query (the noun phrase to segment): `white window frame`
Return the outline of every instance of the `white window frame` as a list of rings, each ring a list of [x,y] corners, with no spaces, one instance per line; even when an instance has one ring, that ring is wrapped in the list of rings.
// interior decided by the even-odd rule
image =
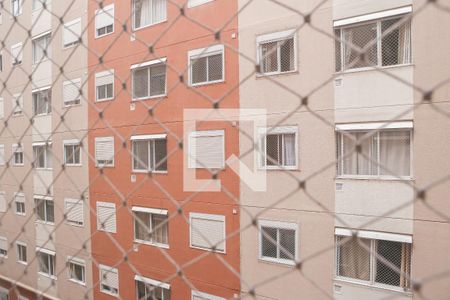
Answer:
[[[19,144],[13,144],[12,147],[12,157],[13,155],[12,161],[14,166],[24,166],[24,161],[25,159],[23,147],[23,146],[22,142],[19,146]],[[22,153],[22,163],[17,163],[15,153]],[[17,151],[17,149],[19,149],[22,151]]]
[[[11,3],[11,15],[16,17],[21,15],[23,11],[23,0],[11,0],[10,5]],[[18,5],[18,10],[16,14],[14,7],[14,2],[17,1]]]
[[[14,94],[12,98],[12,115],[15,116],[22,116],[24,108],[23,95],[19,93],[18,94]],[[17,105],[17,101],[18,103],[20,105]]]
[[[377,135],[381,131],[386,131],[390,130],[397,131],[410,131],[410,176],[403,176],[381,175],[380,172],[380,167],[378,164],[378,175],[360,175],[340,174],[337,170],[337,179],[366,179],[389,180],[412,180],[414,177],[413,168],[414,164],[413,149],[414,127],[412,121],[399,121],[397,122],[388,122],[390,123],[383,122],[353,123],[337,124],[335,128],[337,134],[342,134],[342,132],[370,131],[372,130],[377,131]],[[342,170],[343,166],[343,153],[337,153],[337,163],[340,164],[338,169]],[[380,145],[378,142],[378,156],[377,160],[379,161],[380,149]],[[343,140],[341,137],[341,144],[340,146],[342,152],[343,150]],[[336,137],[336,142],[340,141]]]
[[[95,73],[95,95],[96,102],[101,102],[111,100],[115,99],[114,98],[115,76],[115,74],[114,69],[110,69],[104,71]],[[112,84],[112,95],[111,97],[101,98],[100,100],[98,93],[97,88],[103,86],[101,87],[108,85],[108,84]],[[112,76],[112,83],[109,83],[104,85],[100,85],[96,82],[100,79],[98,78],[110,77],[108,76]]]
[[[113,34],[115,30],[115,8],[114,3],[113,3],[95,11],[94,24],[95,34],[95,38],[99,38],[107,36]],[[106,14],[109,18],[110,17],[114,18],[112,24],[105,26],[101,27],[97,27],[97,16],[102,14]],[[98,29],[105,28],[111,25],[112,25],[112,31],[110,32],[106,32],[106,28],[104,34],[98,35]]]
[[[135,9],[135,0],[132,0],[132,4],[131,2],[132,8],[132,25],[133,31],[135,31],[149,27],[159,24],[160,24],[167,21],[167,16],[168,14],[167,9],[168,11],[167,4],[168,1],[166,0],[166,9],[165,18],[157,22],[152,22],[148,24],[138,27],[134,26],[136,25],[135,18],[136,18]],[[150,4],[150,8],[152,5],[153,4]],[[152,1],[154,0],[149,0]],[[213,0],[209,0],[211,1]]]
[[[277,127],[258,128],[258,144],[260,145],[259,149],[259,153],[257,153],[258,157],[258,164],[260,169],[271,170],[299,170],[299,131],[297,126],[281,126]],[[285,134],[295,134],[295,165],[291,166],[267,166],[266,163],[267,152],[266,141],[266,136],[272,134],[280,135]]]
[[[199,297],[205,300],[225,300],[225,298],[224,298],[210,294],[194,290],[192,290],[191,296],[191,300],[194,300],[194,297]]]
[[[55,203],[53,197],[47,196],[34,195],[33,198],[35,208],[35,212],[36,218],[35,222],[38,223],[50,225],[54,225],[55,223]],[[44,215],[45,213],[45,220],[43,220],[39,219],[37,212],[36,204],[36,200],[45,201],[44,204],[45,210]],[[53,202],[53,223],[52,221],[48,221],[48,215],[46,203],[46,202],[50,201]]]
[[[53,257],[53,273],[55,274],[45,273],[40,270],[39,269],[39,258],[37,258],[38,260],[38,274],[55,280],[57,279],[56,272],[57,274],[56,267],[56,252],[51,250],[46,249],[44,248],[36,247],[36,252],[42,253]]]
[[[113,296],[117,297],[119,294],[119,285],[120,281],[118,269],[108,266],[101,264],[100,263],[98,267],[99,269],[99,273],[100,279],[99,284],[100,292]],[[117,274],[118,281],[117,284],[117,293],[114,293],[108,290],[103,289],[103,273],[104,271]]]
[[[5,116],[4,98],[2,97],[0,97],[0,119],[3,119]]]
[[[75,257],[69,256],[67,256],[67,264],[68,276],[68,280],[74,283],[79,284],[83,286],[86,286],[86,264],[84,260]],[[71,277],[71,266],[69,265],[77,265],[82,267],[83,269],[83,273],[82,271],[83,276],[83,280],[81,281]]]
[[[137,275],[136,274],[134,278],[135,282],[138,281],[147,285],[150,285],[155,287],[159,287],[170,291],[171,287],[170,284],[156,280],[149,278]],[[142,299],[137,299],[140,300]]]
[[[84,227],[85,222],[84,217],[84,203],[81,199],[77,199],[65,198],[64,201],[64,213],[65,213],[67,217],[66,219],[66,223],[72,226],[80,227]],[[66,210],[67,208],[67,204],[72,205],[81,205],[81,224],[77,223],[72,220],[69,220],[68,213]]]
[[[62,33],[62,48],[65,49],[70,48],[79,44],[79,39],[80,39],[83,32],[82,31],[81,18],[77,18],[73,20],[65,23],[64,22]],[[75,35],[76,37],[75,31],[73,31],[70,27],[78,23],[79,25],[79,35],[76,41],[72,41],[71,43],[66,44],[64,43],[65,35],[69,34],[70,35]]]
[[[136,64],[133,64],[130,68],[132,75],[131,79],[132,87],[132,91],[131,95],[132,97],[132,101],[137,101],[149,99],[159,98],[166,97],[167,95],[167,57],[162,57],[157,59],[144,62]],[[165,90],[163,94],[154,95],[150,95],[150,79],[151,81],[150,71],[151,67],[159,64],[164,64],[166,68],[165,79]],[[135,98],[134,95],[134,72],[138,70],[144,69],[144,68],[148,70],[148,92],[149,92],[148,96]]]
[[[0,239],[2,242],[3,240],[6,246],[6,249],[2,249],[0,248],[1,250],[6,251],[6,254],[1,254],[0,252],[0,258],[8,258],[8,251],[9,253],[7,238],[3,236],[0,236]]]
[[[97,201],[96,204],[96,209],[97,217],[96,215],[97,230],[112,233],[117,233],[117,212],[115,203],[109,202]],[[99,215],[98,213],[99,207],[111,208],[114,209],[114,215],[109,215],[111,216],[107,219],[110,220],[113,216],[115,220],[115,226],[114,230],[107,230],[106,226],[102,228],[101,222],[99,222]]]
[[[206,85],[225,82],[225,54],[225,48],[223,44],[218,44],[202,48],[188,51],[189,80],[189,86],[193,87]],[[194,59],[204,58],[218,54],[222,54],[222,79],[216,80],[208,81],[197,83],[192,83],[192,67],[191,60]],[[205,70],[208,71],[208,66]]]
[[[74,140],[63,140],[63,152],[64,162],[65,166],[82,166],[82,151],[81,144],[80,140],[72,139]],[[68,163],[67,160],[66,146],[79,146],[79,163]]]
[[[26,216],[26,198],[25,193],[21,192],[15,192],[14,195],[15,213],[16,215],[25,216]],[[17,203],[23,203],[24,208],[24,212],[19,212],[17,209]],[[23,197],[23,201],[17,201],[17,197],[19,196],[19,197]]]
[[[65,108],[80,105],[81,103],[81,97],[82,97],[81,93],[78,92],[77,98],[73,99],[74,100],[66,101],[64,98],[64,90],[65,86],[70,85],[77,85],[78,89],[78,90],[82,88],[81,82],[81,78],[74,78],[76,79],[71,79],[64,81],[63,82],[62,93],[63,91],[63,107]]]
[[[277,48],[277,54],[278,70],[274,72],[268,72],[266,73],[262,72],[262,67],[260,68],[260,72],[256,73],[258,77],[294,73],[298,71],[298,59],[297,34],[296,29],[292,29],[284,31],[261,35],[256,38],[256,47],[257,51],[256,56],[258,65],[261,66],[262,60],[262,55],[261,48],[262,44],[273,42],[279,42],[293,38],[294,64],[294,70],[287,71],[283,72],[281,70],[281,64],[280,47],[278,43]]]
[[[382,68],[399,67],[413,64],[413,56],[410,57],[410,62],[401,64],[389,65],[384,66],[382,63],[382,41],[381,22],[391,19],[403,17],[412,13],[412,5],[403,7],[397,8],[379,12],[371,13],[354,17],[351,17],[334,21],[333,24],[334,30],[340,30],[340,35],[339,37],[340,41],[335,41],[340,43],[340,64],[339,68],[340,70],[335,73],[349,73],[357,71],[371,70],[377,68]],[[372,66],[360,67],[353,67],[347,70],[344,65],[344,54],[345,56],[344,48],[345,44],[343,36],[343,29],[351,28],[360,25],[364,25],[370,23],[376,23],[377,29],[377,64]],[[411,47],[409,50],[412,55],[412,51]],[[412,31],[412,27],[410,24],[410,31]],[[410,47],[413,46],[410,42]]]
[[[40,64],[40,63],[48,60],[52,57],[51,52],[52,54],[52,34],[50,30],[32,38],[31,43],[32,41],[32,64],[35,65]],[[38,39],[39,40],[44,38],[48,38],[48,44],[45,49],[47,53],[47,55],[43,57],[36,61],[35,60],[35,43]]]
[[[11,62],[13,67],[16,66],[21,65],[23,61],[23,46],[22,42],[21,42],[11,45],[10,51],[11,55]],[[17,53],[17,57],[14,57],[13,53],[13,49],[17,49],[15,48],[19,48],[18,52]],[[16,61],[17,59],[17,63]]]
[[[219,253],[226,254],[227,247],[226,224],[226,217],[224,216],[226,215],[197,213],[193,212],[189,213],[189,245],[191,248],[198,249],[206,251]],[[206,248],[198,246],[193,245],[192,242],[192,230],[193,232],[192,223],[192,219],[195,218],[214,221],[218,221],[223,222],[223,236],[224,238],[222,242],[223,242],[223,250],[219,250],[217,249],[213,251],[211,248]]]
[[[401,287],[376,282],[374,278],[374,264],[376,264],[376,248],[375,243],[380,240],[383,241],[389,241],[398,242],[404,244],[410,244],[410,254],[412,258],[412,235],[409,235],[361,230],[355,230],[344,228],[335,228],[335,248],[334,261],[335,259],[334,276],[335,280],[368,286],[401,292],[409,291]],[[338,251],[338,245],[337,241],[338,237],[351,237],[355,233],[357,237],[366,239],[370,241],[370,253],[369,251],[370,268],[369,281],[348,277],[338,275],[339,264]],[[411,263],[410,267],[412,267],[412,260],[411,258]],[[411,271],[409,275],[411,276]]]
[[[225,139],[225,131],[222,129],[218,130],[204,130],[194,131],[189,134],[188,157],[188,168],[193,169],[207,169],[205,168],[214,169],[224,169],[225,167],[226,146]],[[196,139],[194,138],[201,137],[215,137],[218,136],[222,136],[222,147],[223,155],[222,160],[220,163],[220,167],[216,168],[211,168],[207,166],[204,166],[197,162],[196,155]]]
[[[4,191],[0,191],[0,213],[4,213],[7,212],[7,207],[6,192]]]
[[[102,167],[100,168],[110,167],[114,167],[115,165],[115,140],[114,136],[110,136],[106,137],[96,137],[94,141],[94,145],[95,149],[94,148],[95,154],[95,163],[96,167]],[[106,142],[104,141],[108,142],[108,141],[112,142],[113,148],[112,153],[113,151],[112,162],[107,164],[99,163],[98,162],[96,149],[97,147],[97,142]]]
[[[204,4],[214,1],[215,0],[188,0],[187,6],[188,8],[192,8],[203,5]]]
[[[45,86],[47,87],[43,87],[35,89],[32,90],[32,97],[33,115],[36,116],[43,116],[51,114],[52,110],[52,102],[51,104],[52,98],[52,93],[51,86]],[[48,112],[37,114],[35,112],[36,108],[35,107],[34,98],[34,94],[42,92],[45,92],[48,91],[50,95],[50,100],[48,104],[47,111]]]
[[[136,228],[135,224],[136,220],[134,214],[133,215],[133,238],[134,242],[158,247],[162,248],[169,249],[169,230],[168,228],[167,240],[168,244],[161,243],[145,240],[137,239],[136,236]],[[132,208],[132,212],[139,212],[149,214],[151,219],[153,215],[157,215],[168,216],[168,211],[165,209],[158,209],[143,207],[133,206]],[[150,221],[149,227],[150,231],[152,230],[151,226],[152,222]],[[169,223],[167,219],[166,225],[169,226]]]
[[[259,220],[258,225],[259,247],[258,256],[261,261],[265,261],[289,265],[295,265],[296,261],[298,261],[299,257],[298,253],[299,251],[299,224],[292,222],[277,221],[267,220]],[[262,231],[262,227],[267,227],[275,229],[280,229],[295,230],[295,248],[294,261],[289,259],[267,257],[262,255],[262,240],[263,236]],[[279,242],[277,239],[277,252],[281,251],[279,250]]]
[[[28,265],[28,248],[26,243],[20,241],[16,241],[16,245],[17,263],[19,263],[24,265]],[[21,259],[20,255],[19,246],[24,247],[25,247],[26,257],[27,260],[26,261],[22,260]]]
[[[3,300],[10,300],[9,293],[9,289],[3,288],[5,287],[0,286],[0,299]],[[6,298],[6,299],[4,298],[5,296]]]
[[[165,139],[166,141],[166,165],[168,165],[167,151],[167,134],[153,134],[151,135],[141,135],[133,136],[130,138],[132,145],[132,153],[131,158],[132,172],[135,173],[149,173],[147,172],[155,173],[159,173],[164,174],[168,173],[168,166],[167,166],[166,170],[156,170],[151,168],[150,165],[150,160],[154,160],[154,166],[156,163],[157,165],[154,148],[153,151],[153,157],[148,157],[149,161],[149,166],[147,170],[139,169],[135,169],[134,162],[134,142],[139,141],[145,141],[150,142],[153,140],[158,140]],[[150,150],[149,152],[149,156],[150,156]]]
[[[47,142],[36,142],[32,144],[33,152],[33,160],[34,164],[36,160],[35,153],[35,147],[44,147],[44,152],[45,152],[44,156],[45,160],[45,167],[37,167],[35,164],[35,169],[38,170],[52,170],[53,168],[53,166],[49,167],[49,164],[51,164],[52,166],[52,162],[49,163],[48,160],[48,155],[47,151],[50,151],[50,159],[53,159],[53,152],[51,151],[51,147],[52,143],[51,142],[45,143]]]
[[[5,144],[4,146],[4,144],[0,144],[0,166],[4,166],[6,163]]]

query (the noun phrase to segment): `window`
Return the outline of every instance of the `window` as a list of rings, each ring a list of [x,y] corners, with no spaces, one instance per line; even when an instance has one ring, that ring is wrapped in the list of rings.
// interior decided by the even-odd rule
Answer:
[[[363,130],[343,130],[337,132],[338,174],[342,176],[370,176],[393,177],[411,177],[411,146],[412,130],[408,128],[404,129]],[[360,151],[356,150],[359,142],[359,147]]]
[[[5,192],[1,191],[0,194],[0,212],[3,213],[7,211],[6,196]]]
[[[95,157],[97,166],[104,167],[110,167],[114,166],[114,137],[99,137],[95,138]]]
[[[114,32],[114,4],[112,4],[107,6],[103,7],[103,9],[96,10],[95,15],[95,27],[96,31],[95,35],[96,37],[100,37]]]
[[[11,0],[11,12],[13,16],[18,16],[22,14],[22,1],[24,0]]]
[[[79,77],[78,79],[74,79],[66,81],[63,82],[63,98],[64,106],[66,107],[74,105],[80,104],[81,92],[82,94],[81,87],[81,80]]]
[[[96,100],[101,101],[113,99],[114,95],[114,70],[106,70],[108,71],[100,72],[95,74],[96,96]]]
[[[190,246],[196,248],[207,250],[214,250],[218,252],[225,252],[225,236],[226,238],[225,229],[225,216],[221,215],[217,215],[196,213],[190,213]]]
[[[136,289],[136,300],[148,299],[169,300],[171,299],[171,293],[169,284],[136,275],[135,277]]]
[[[65,165],[70,166],[80,166],[81,164],[81,145],[79,140],[65,140],[64,142],[63,140],[64,150],[64,161]]]
[[[101,291],[108,294],[114,295],[118,295],[119,280],[118,277],[118,270],[115,268],[100,264],[99,266],[100,280],[100,291]]]
[[[213,295],[202,292],[192,290],[192,300],[225,300],[225,298],[220,297]]]
[[[43,222],[53,224],[54,222],[54,204],[53,200],[45,197],[35,197],[34,199],[35,203],[37,220]]]
[[[6,258],[8,253],[8,247],[7,238],[5,237],[0,237],[0,257]]]
[[[33,114],[36,115],[46,115],[50,113],[51,113],[52,109],[51,102],[51,89],[49,88],[45,88],[47,89],[36,90],[32,92],[32,96]]]
[[[33,0],[32,7],[33,10],[37,10],[43,8],[43,5],[48,3],[47,2],[50,0]]]
[[[133,171],[167,171],[167,138],[165,133],[160,135],[140,136],[131,136],[132,143],[133,159]]]
[[[23,96],[20,94],[14,94],[12,99],[13,115],[14,116],[22,115],[23,113]]]
[[[0,300],[9,300],[9,290],[2,287],[0,287]]]
[[[68,257],[68,262],[69,280],[78,283],[85,284],[85,263],[83,260],[76,258]]]
[[[64,24],[63,31],[63,47],[69,47],[76,44],[80,41],[82,29],[81,31],[81,18],[79,18]]]
[[[56,278],[55,267],[56,260],[55,253],[55,252],[50,250],[39,248],[38,247],[36,255],[38,259],[38,272],[42,275],[44,275],[52,278]]]
[[[206,3],[214,1],[212,0],[188,0],[188,7],[191,8],[197,6],[199,6]]]
[[[164,58],[138,64],[131,66],[132,72],[132,90],[133,100],[137,100],[164,96],[166,93],[166,59]]]
[[[106,202],[97,202],[97,229],[100,230],[113,233],[116,233],[116,208],[114,203]]]
[[[24,243],[18,241],[17,243],[16,241],[17,258],[18,262],[23,264],[27,264],[27,245]]]
[[[274,221],[259,221],[260,247],[260,259],[269,261],[289,264],[293,264],[297,258],[297,229],[298,225],[294,223],[290,223]]]
[[[258,60],[260,67],[260,73],[268,75],[273,74],[277,74],[295,71],[296,69],[296,52],[295,30],[290,30],[286,31],[264,35],[257,38],[258,48]]]
[[[0,52],[0,72],[4,71],[3,70],[3,54],[4,53]],[[1,19],[1,12],[0,14],[0,21]]]
[[[64,204],[64,212],[66,216],[67,223],[71,225],[80,226],[84,224],[83,203],[83,201],[82,200],[74,199],[65,199]]]
[[[12,64],[13,66],[18,65],[22,63],[22,59],[23,55],[22,50],[22,43],[18,43],[11,46],[11,54]]]
[[[0,98],[0,118],[4,118],[4,99],[2,98]]]
[[[375,20],[369,15],[360,17],[359,19],[366,19],[366,22],[354,23],[345,20],[335,21],[336,47],[336,71],[343,71],[351,69],[380,66],[388,66],[406,64],[411,63],[411,23],[407,14],[397,15],[400,9],[403,13],[411,11],[411,7],[403,8],[384,12],[385,15],[391,15],[386,18]]]
[[[168,214],[167,210],[138,207],[133,207],[134,223],[134,238],[136,241],[153,244],[157,245],[168,246]]]
[[[189,136],[189,168],[199,168],[220,169],[224,168],[225,163],[224,160],[225,153],[224,136],[224,130],[216,130],[214,131],[200,131],[192,132]]]
[[[12,145],[13,159],[13,165],[18,166],[24,165],[24,156],[23,149],[21,144],[14,144]]]
[[[294,126],[287,126],[285,127],[280,127],[264,129],[260,129],[261,143],[262,149],[260,150],[261,158],[261,167],[269,169],[297,169],[298,145],[297,139],[298,133],[298,129]]]
[[[34,64],[39,63],[40,61],[45,59],[51,56],[50,54],[51,52],[51,35],[52,34],[48,33],[46,34],[41,36],[33,39],[32,41],[33,63]]]
[[[138,29],[165,21],[167,17],[167,11],[166,4],[167,0],[133,0],[133,11],[134,29]]]
[[[341,278],[350,279],[356,282],[380,286],[397,287],[405,290],[409,289],[410,285],[411,251],[411,236],[401,236],[403,235],[358,231],[358,238],[352,238],[351,234],[351,230],[340,229],[336,229],[336,277]]]
[[[43,142],[41,143],[34,143],[33,145],[34,163],[34,167],[37,169],[51,169],[52,167],[52,161],[51,144]]]
[[[15,193],[14,198],[15,206],[15,210],[16,214],[20,215],[24,215],[26,214],[25,199],[25,194],[23,193]]]
[[[191,86],[220,82],[224,81],[224,45],[215,45],[207,48],[194,50],[189,51],[188,55],[189,59],[190,79],[190,84]]]
[[[5,147],[4,145],[0,145],[0,166],[4,166],[5,164]]]

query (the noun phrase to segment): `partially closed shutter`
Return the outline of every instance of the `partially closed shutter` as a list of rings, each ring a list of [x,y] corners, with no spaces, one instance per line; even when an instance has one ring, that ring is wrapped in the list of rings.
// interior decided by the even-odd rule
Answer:
[[[97,229],[113,233],[116,233],[116,210],[115,205],[114,203],[104,202],[97,202]],[[102,227],[102,223],[103,225],[105,227]]]
[[[109,266],[100,265],[101,273],[101,282],[106,285],[114,289],[118,290],[119,282],[118,274],[118,270],[115,268],[107,267]]]
[[[65,81],[63,84],[63,100],[66,105],[68,104],[72,104],[77,101],[80,97],[81,79],[71,79],[73,80]]]
[[[96,138],[95,141],[95,156],[97,164],[106,164],[104,163],[110,161],[112,162],[105,165],[112,165],[114,162],[114,137],[102,137],[100,138]]]
[[[24,203],[25,203],[25,195],[22,193],[16,193],[15,195],[15,199],[14,197],[15,202]]]
[[[211,215],[207,214],[191,213],[190,218],[191,246],[196,247],[208,249],[215,245],[218,251],[225,251],[225,217],[220,215]]]
[[[114,83],[114,70],[109,70],[101,72],[95,74],[95,84],[97,87],[100,86]]]
[[[22,60],[22,43],[18,43],[20,44],[16,44],[12,46],[11,47],[11,56],[12,64],[20,63]]]
[[[63,44],[64,46],[68,46],[72,44],[77,43],[81,35],[81,18],[72,21],[68,23],[64,24],[63,33]]]
[[[0,237],[0,249],[7,251],[8,249],[7,239],[4,237]]]
[[[217,131],[200,131],[192,133],[190,137],[190,155],[189,159],[190,163],[190,167],[201,168],[219,169],[224,167],[224,130],[219,130]]]
[[[67,216],[67,221],[74,224],[79,225],[83,225],[84,221],[83,208],[83,204],[82,200],[70,199],[66,199],[65,202],[65,212]]]
[[[6,212],[7,209],[5,192],[0,192],[0,212]]]
[[[4,116],[4,99],[2,98],[0,98],[0,118],[3,118]]]
[[[96,10],[95,21],[95,28],[97,29],[105,27],[114,24],[114,5],[109,5],[100,10]]]
[[[0,145],[0,164],[2,167],[5,163],[5,147],[4,145]]]

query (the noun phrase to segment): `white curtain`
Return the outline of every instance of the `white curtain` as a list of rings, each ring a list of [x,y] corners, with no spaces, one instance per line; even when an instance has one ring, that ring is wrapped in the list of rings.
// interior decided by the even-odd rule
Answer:
[[[411,25],[410,20],[399,27],[399,40],[398,45],[399,43],[398,54],[399,59],[398,63],[401,64],[406,64],[411,62],[411,50],[410,52],[411,46],[410,48],[411,42],[411,31],[410,29]]]
[[[296,162],[295,147],[295,134],[285,134],[283,135],[284,143],[284,150],[283,148],[284,154],[284,165],[287,166],[295,166]]]
[[[141,27],[144,26],[151,24],[151,16],[152,18],[151,12],[152,14],[151,7],[151,1],[153,0],[141,0],[140,3],[140,25]]]
[[[152,23],[157,23],[162,21],[166,19],[166,0],[152,0]]]
[[[387,131],[383,132],[380,132],[380,167],[380,175],[406,176],[410,175],[410,131]]]

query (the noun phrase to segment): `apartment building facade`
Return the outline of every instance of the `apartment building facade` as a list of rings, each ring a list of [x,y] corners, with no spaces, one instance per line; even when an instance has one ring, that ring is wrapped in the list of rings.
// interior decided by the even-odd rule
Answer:
[[[1,168],[1,224],[0,233],[2,260],[0,268],[2,283],[2,299],[18,299],[34,299],[38,293],[49,299],[91,298],[90,235],[88,195],[87,115],[86,86],[82,84],[87,79],[87,49],[81,45],[80,38],[85,42],[88,36],[81,31],[87,24],[86,13],[87,1],[21,1],[13,0],[2,3],[0,33],[3,43],[1,53],[1,79],[3,83],[1,98],[1,109],[2,127],[0,136]]]
[[[238,108],[238,91],[232,91],[238,82],[236,20],[237,3],[233,1],[184,1],[144,0],[139,1],[104,1],[101,8],[97,2],[89,2],[88,18],[95,19],[88,28],[89,42],[89,74],[93,74],[89,81],[89,98],[92,105],[89,110],[89,149],[95,159],[89,170],[90,183],[90,202],[95,211],[91,216],[92,231],[97,233],[92,237],[93,279],[99,283],[94,289],[94,299],[145,299],[154,297],[158,299],[227,299],[239,294],[239,209],[236,200],[239,196],[239,179],[225,164],[225,157],[239,153],[237,131],[230,123],[222,121],[199,122],[193,131],[184,133],[183,114],[185,109]],[[221,181],[222,190],[214,192],[184,190],[183,173],[194,169],[194,177],[209,179],[213,176]],[[183,149],[190,155],[184,158]]]

